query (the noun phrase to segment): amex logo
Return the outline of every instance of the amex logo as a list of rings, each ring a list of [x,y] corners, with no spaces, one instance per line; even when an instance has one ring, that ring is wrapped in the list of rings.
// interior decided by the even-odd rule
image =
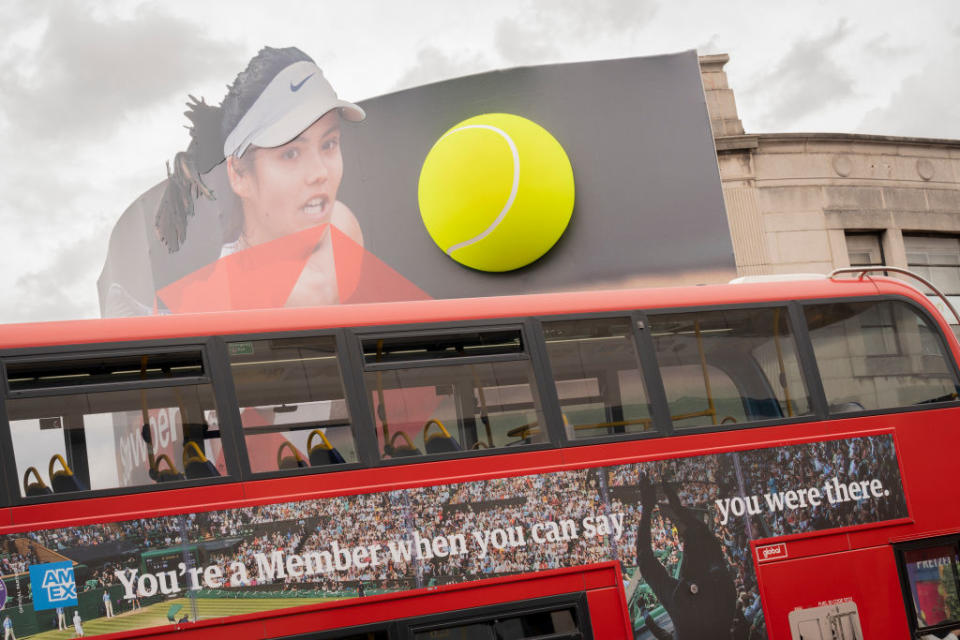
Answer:
[[[77,591],[72,561],[49,563],[30,566],[30,576],[32,591],[34,595],[34,610],[42,610],[78,604]]]

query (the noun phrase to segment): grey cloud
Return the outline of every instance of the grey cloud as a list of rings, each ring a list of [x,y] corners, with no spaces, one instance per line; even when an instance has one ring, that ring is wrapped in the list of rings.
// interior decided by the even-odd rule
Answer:
[[[418,51],[414,65],[403,74],[395,85],[394,90],[399,90],[461,76],[479,72],[489,68],[489,64],[481,54],[454,55],[443,51],[435,47],[426,47]]]
[[[220,76],[227,83],[244,64],[245,52],[231,43],[212,41],[200,26],[169,15],[155,5],[139,7],[129,19],[92,17],[84,4],[63,2],[49,4],[42,40],[36,50],[6,48],[0,60],[0,108],[26,139],[73,141],[108,134],[118,121],[159,101],[187,91],[206,79]]]
[[[869,111],[857,127],[857,132],[890,135],[960,139],[960,120],[957,116],[960,102],[960,84],[956,83],[960,75],[960,46],[955,46],[925,65],[917,72],[904,79],[900,86],[892,95],[887,105]]]
[[[837,63],[837,50],[850,34],[845,22],[841,20],[834,29],[822,35],[797,41],[780,61],[766,74],[761,75],[753,86],[744,92],[755,95],[753,101],[759,104],[765,103],[771,105],[765,114],[760,116],[761,123],[772,130],[789,130],[795,120],[828,107],[833,103],[854,96],[854,87],[852,75]]]
[[[713,33],[707,41],[698,44],[696,48],[699,55],[708,55],[721,53],[725,53],[730,49],[726,47],[721,47],[720,42],[721,39],[719,33]]]
[[[36,256],[43,259],[43,266],[25,273],[15,281],[13,292],[5,295],[8,302],[2,321],[40,321],[89,317],[97,317],[98,305],[95,283],[105,252],[109,226],[103,226],[83,235],[65,244],[56,245],[52,249],[54,256]]]
[[[536,64],[550,61],[559,56],[560,51],[559,38],[551,37],[550,30],[546,29],[535,21],[518,22],[511,20],[501,20],[496,29],[494,44],[498,53],[511,65],[526,64]]]
[[[864,47],[871,55],[889,59],[894,59],[902,57],[912,52],[915,48],[891,44],[891,38],[889,34],[882,34],[870,40]]]
[[[531,0],[521,6],[515,18],[499,21],[495,35],[495,49],[510,64],[534,64],[552,61],[563,56],[571,42],[581,43],[622,33],[631,34],[649,22],[657,11],[657,0],[600,0],[593,2],[584,2],[580,0]]]

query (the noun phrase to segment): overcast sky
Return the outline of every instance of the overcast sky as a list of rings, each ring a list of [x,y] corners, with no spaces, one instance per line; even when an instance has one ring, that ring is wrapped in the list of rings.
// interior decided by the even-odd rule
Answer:
[[[165,177],[164,162],[188,144],[183,105],[188,92],[218,104],[232,79],[261,46],[298,46],[316,59],[342,98],[358,100],[421,84],[472,73],[517,66],[649,55],[696,49],[702,54],[727,52],[732,57],[726,69],[747,132],[828,131],[960,139],[960,4],[957,0],[729,1],[659,0],[487,0],[473,3],[437,0],[327,2],[323,1],[224,2],[150,1],[52,2],[1,0],[0,21],[5,35],[0,44],[0,222],[6,245],[0,256],[0,323],[99,316],[96,287],[111,228],[120,214],[138,195]]]

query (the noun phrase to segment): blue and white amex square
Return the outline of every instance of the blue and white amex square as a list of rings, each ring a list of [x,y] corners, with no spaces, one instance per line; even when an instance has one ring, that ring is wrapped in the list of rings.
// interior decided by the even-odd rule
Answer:
[[[72,561],[49,563],[30,566],[30,578],[35,610],[43,610],[78,604],[77,591]]]

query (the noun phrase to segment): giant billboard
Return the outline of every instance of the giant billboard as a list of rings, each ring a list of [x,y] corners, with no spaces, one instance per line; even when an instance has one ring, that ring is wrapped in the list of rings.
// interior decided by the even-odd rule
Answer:
[[[168,163],[169,176],[135,200],[117,221],[98,285],[102,315],[108,316],[513,294],[536,292],[720,282],[734,276],[735,268],[712,137],[696,53],[509,69],[450,80],[353,103],[339,97],[310,58],[297,49],[264,49],[239,73],[220,102],[189,98],[190,146]]]

